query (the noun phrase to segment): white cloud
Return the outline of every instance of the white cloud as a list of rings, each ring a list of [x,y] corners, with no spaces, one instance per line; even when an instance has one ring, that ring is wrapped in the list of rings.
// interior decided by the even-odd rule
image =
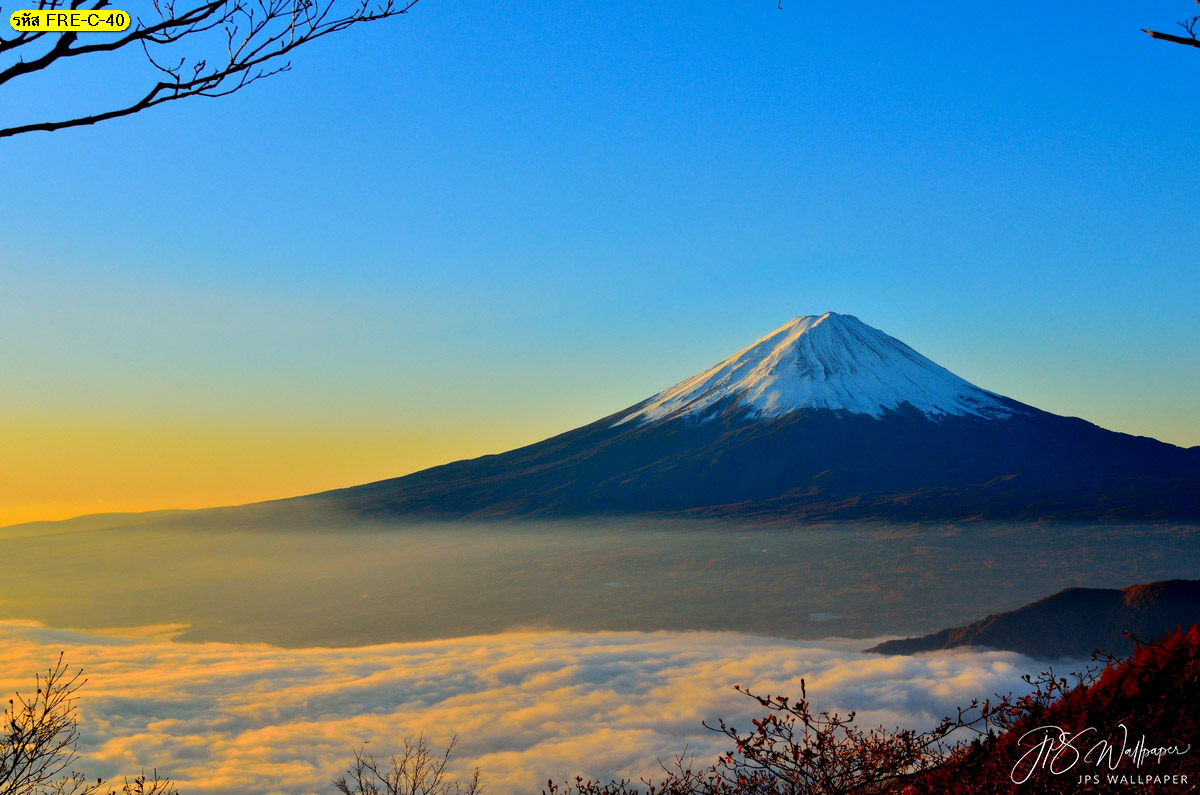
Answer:
[[[80,695],[85,747],[79,767],[90,775],[112,776],[153,767],[177,780],[186,795],[331,792],[330,779],[339,774],[360,742],[381,756],[399,747],[401,738],[424,731],[435,744],[460,735],[456,756],[461,771],[480,765],[491,793],[539,792],[548,778],[636,776],[655,772],[657,758],[670,759],[687,745],[702,762],[727,749],[720,737],[702,728],[701,721],[725,717],[742,726],[762,709],[730,688],[736,682],[765,693],[796,693],[804,676],[810,699],[822,709],[856,710],[865,724],[927,726],[972,699],[1021,688],[1020,674],[1037,671],[1039,664],[1007,652],[954,652],[932,657],[882,657],[858,653],[867,641],[802,642],[728,633],[614,633],[527,632],[363,647],[288,649],[263,645],[177,642],[164,630],[118,634],[59,630],[24,621],[0,621],[0,693],[22,689],[63,650],[70,665],[84,669],[89,681]]]

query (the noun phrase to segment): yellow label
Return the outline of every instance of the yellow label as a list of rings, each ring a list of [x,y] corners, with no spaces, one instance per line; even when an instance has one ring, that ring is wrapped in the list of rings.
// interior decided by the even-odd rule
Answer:
[[[130,16],[126,12],[108,9],[102,10],[39,10],[17,11],[11,14],[10,23],[13,29],[22,32],[101,32],[124,31],[130,26]]]

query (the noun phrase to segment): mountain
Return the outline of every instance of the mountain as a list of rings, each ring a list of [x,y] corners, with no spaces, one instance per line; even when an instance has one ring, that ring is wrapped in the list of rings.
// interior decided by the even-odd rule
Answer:
[[[886,641],[866,651],[884,654],[907,654],[966,646],[987,647],[1012,651],[1039,658],[1089,657],[1093,650],[1099,649],[1120,655],[1133,651],[1134,643],[1123,636],[1126,630],[1146,641],[1152,641],[1180,627],[1186,630],[1194,623],[1200,622],[1200,580],[1171,580],[1131,586],[1123,589],[1070,588],[1012,611],[990,616],[967,626],[948,629],[921,637]]]
[[[797,318],[711,368],[664,391],[641,404],[614,425],[658,423],[683,416],[697,421],[724,401],[731,400],[750,417],[758,419],[777,417],[805,408],[849,412],[878,418],[907,404],[928,416],[962,415],[1001,418],[1015,413],[1000,397],[964,381],[897,340],[851,316],[829,314]]]
[[[1200,448],[1183,449],[1151,439],[1107,431],[1083,420],[1053,415],[970,384],[894,338],[849,315],[828,314],[799,317],[714,366],[631,407],[580,428],[507,453],[452,463],[398,478],[303,498],[364,517],[418,516],[447,518],[592,515],[642,513],[744,518],[955,520],[990,518],[1129,520],[1200,517]]]

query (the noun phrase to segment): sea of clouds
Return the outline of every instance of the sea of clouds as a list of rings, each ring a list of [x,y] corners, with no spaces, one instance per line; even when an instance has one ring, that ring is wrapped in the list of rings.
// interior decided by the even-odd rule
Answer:
[[[962,651],[915,657],[885,657],[858,652],[871,641],[799,641],[717,632],[516,632],[433,641],[344,648],[283,648],[265,645],[178,642],[172,626],[108,632],[63,630],[16,620],[0,622],[0,692],[30,691],[34,674],[47,668],[62,651],[71,667],[84,669],[88,681],[80,692],[82,742],[78,770],[108,779],[155,768],[177,781],[184,795],[242,795],[246,793],[331,793],[330,780],[343,771],[360,743],[380,757],[398,750],[404,737],[423,734],[440,746],[458,735],[453,764],[461,775],[479,765],[490,793],[538,793],[548,779],[636,777],[656,772],[658,759],[669,761],[686,748],[702,763],[729,749],[726,741],[700,724],[723,717],[744,728],[762,707],[731,689],[736,682],[762,693],[798,694],[802,677],[818,710],[857,710],[862,724],[927,728],[971,699],[1022,690],[1021,674],[1040,671],[1042,664],[1013,653]]]

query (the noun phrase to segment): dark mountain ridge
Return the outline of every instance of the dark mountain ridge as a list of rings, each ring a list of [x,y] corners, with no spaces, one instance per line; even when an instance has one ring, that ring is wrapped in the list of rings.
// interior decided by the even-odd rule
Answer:
[[[838,520],[950,521],[986,520],[1145,521],[1200,519],[1200,447],[1185,449],[1152,439],[1108,431],[1083,420],[1054,415],[972,385],[892,337],[848,315],[827,314],[797,318],[709,368],[637,404],[585,426],[509,452],[451,463],[397,478],[293,499],[218,510],[229,521],[277,511],[336,517],[336,521],[411,519],[497,519],[649,515],[779,522]]]
[[[1124,635],[1127,630],[1144,641],[1152,641],[1178,628],[1186,629],[1200,620],[1200,580],[1169,580],[1131,586],[1121,589],[1070,588],[1012,611],[991,615],[969,625],[947,629],[926,636],[886,641],[866,651],[884,654],[908,654],[967,646],[1001,649],[1042,658],[1076,657],[1087,658],[1097,649],[1120,655],[1132,652],[1135,643]]]
[[[1112,432],[1079,419],[1060,417],[1002,398],[1016,412],[1003,420],[971,416],[929,417],[908,405],[877,418],[833,409],[805,408],[778,417],[750,418],[729,397],[699,419],[681,418],[654,424],[614,424],[640,408],[636,406],[586,426],[508,453],[452,463],[407,476],[308,497],[374,519],[402,515],[436,518],[482,518],[653,513],[739,518],[939,520],[1007,519],[1104,520],[1200,519],[1200,448],[1183,449],[1153,439]]]

